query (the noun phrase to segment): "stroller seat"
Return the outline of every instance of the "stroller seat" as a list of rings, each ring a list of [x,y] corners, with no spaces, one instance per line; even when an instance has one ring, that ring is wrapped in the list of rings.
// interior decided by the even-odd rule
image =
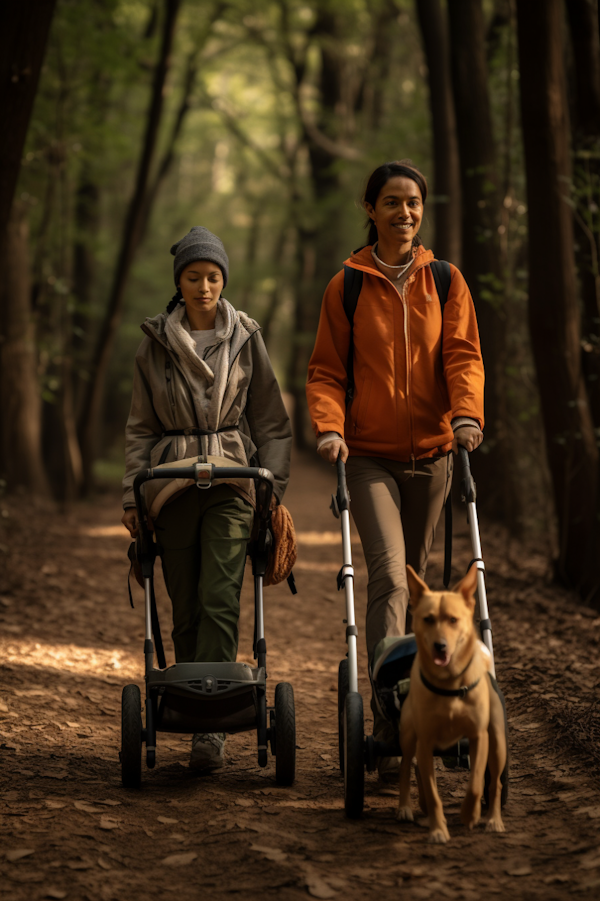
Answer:
[[[389,636],[381,640],[377,645],[374,651],[369,671],[374,697],[380,714],[393,724],[398,725],[402,704],[408,693],[410,682],[410,671],[417,652],[416,640],[413,632],[403,636]]]

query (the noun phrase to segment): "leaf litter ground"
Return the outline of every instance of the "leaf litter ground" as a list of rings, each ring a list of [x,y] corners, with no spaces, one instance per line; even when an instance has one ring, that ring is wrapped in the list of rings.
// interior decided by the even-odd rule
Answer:
[[[277,681],[293,682],[297,708],[298,776],[292,789],[275,786],[273,760],[264,771],[257,767],[254,734],[227,738],[227,766],[216,776],[199,776],[188,769],[190,736],[159,735],[157,769],[144,772],[141,792],[123,791],[119,774],[120,692],[126,682],[142,682],[143,607],[140,589],[133,585],[136,607],[132,612],[127,602],[127,536],[119,527],[119,498],[110,493],[59,516],[47,509],[30,510],[25,524],[15,506],[5,524],[7,577],[0,591],[0,799],[0,874],[4,901],[56,898],[118,901],[144,896],[159,900],[236,897],[402,899],[597,898],[600,892],[600,712],[598,708],[600,616],[549,582],[546,563],[535,547],[515,543],[497,526],[482,527],[499,681],[507,697],[512,761],[509,803],[505,811],[506,835],[467,834],[458,817],[467,774],[438,767],[438,779],[453,840],[446,846],[428,846],[423,828],[395,822],[396,789],[367,774],[365,813],[358,823],[345,820],[337,755],[336,692],[338,663],[344,652],[343,599],[334,586],[341,559],[337,525],[327,508],[335,480],[332,468],[299,457],[287,497],[300,537],[296,598],[283,585],[265,590],[270,702]],[[355,544],[357,619],[361,633],[361,690],[368,710],[368,684],[363,644],[366,574],[359,544]],[[251,579],[244,586],[239,659],[251,660],[252,618]],[[455,516],[455,559],[457,577],[471,558],[463,516]],[[427,578],[433,587],[441,585],[442,534],[437,537]],[[159,603],[164,633],[168,633],[169,605],[158,570]]]

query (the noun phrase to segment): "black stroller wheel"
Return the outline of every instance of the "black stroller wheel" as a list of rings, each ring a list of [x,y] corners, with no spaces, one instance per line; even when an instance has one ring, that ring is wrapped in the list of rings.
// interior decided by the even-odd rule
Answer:
[[[276,781],[278,785],[292,785],[295,778],[296,752],[295,708],[292,684],[286,683],[280,683],[276,686],[275,695],[276,767]]]
[[[346,695],[343,718],[344,746],[344,794],[346,815],[350,818],[358,818],[362,814],[364,803],[364,724],[362,696],[357,692],[351,692]]]
[[[132,684],[124,686],[122,694],[122,730],[121,753],[122,783],[125,788],[139,788],[141,784],[142,754],[142,730],[141,707],[141,696],[139,686]]]
[[[495,679],[491,678],[492,686],[498,695],[503,709],[505,738],[507,753],[506,762],[501,775],[501,808],[504,808],[508,800],[509,784],[510,755],[508,737],[508,724],[505,698]],[[484,780],[484,802],[486,807],[489,807],[490,770],[486,767]]]
[[[348,661],[345,657],[339,664],[338,677],[338,730],[339,760],[340,772],[344,774],[344,715],[345,701],[349,691],[349,676]]]

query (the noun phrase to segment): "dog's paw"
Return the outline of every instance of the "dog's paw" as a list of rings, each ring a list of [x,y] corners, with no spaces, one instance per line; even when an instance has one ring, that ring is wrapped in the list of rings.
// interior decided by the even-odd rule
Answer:
[[[411,808],[407,806],[403,807],[398,807],[396,814],[396,819],[401,822],[413,822],[414,818],[413,813]]]
[[[460,815],[461,821],[469,830],[473,830],[477,825],[481,818],[481,807],[478,799],[467,795],[463,802]]]
[[[502,833],[506,831],[502,819],[499,817],[489,817],[485,822],[485,831],[491,833]]]
[[[437,827],[433,829],[429,832],[428,841],[430,843],[441,844],[449,842],[450,837],[449,832],[445,826],[443,827]]]

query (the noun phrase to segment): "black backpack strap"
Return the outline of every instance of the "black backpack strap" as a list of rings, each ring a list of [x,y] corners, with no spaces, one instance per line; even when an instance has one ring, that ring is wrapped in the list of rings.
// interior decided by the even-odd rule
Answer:
[[[441,307],[442,315],[443,316],[444,309],[448,296],[451,280],[451,273],[450,264],[445,261],[436,261],[430,264],[431,271],[433,276]]]
[[[353,371],[354,355],[353,328],[354,316],[358,301],[361,292],[363,280],[363,272],[354,268],[344,264],[344,278],[343,305],[345,313],[350,324],[350,339],[347,366],[347,381],[346,404],[347,408],[351,405],[354,393],[354,375]]]

